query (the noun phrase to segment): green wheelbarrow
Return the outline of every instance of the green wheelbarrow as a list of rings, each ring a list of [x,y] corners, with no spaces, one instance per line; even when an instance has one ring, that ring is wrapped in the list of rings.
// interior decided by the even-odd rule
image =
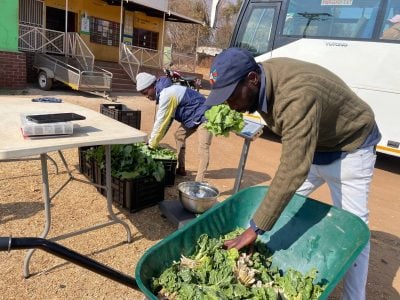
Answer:
[[[358,217],[345,211],[300,195],[295,195],[288,204],[271,231],[264,234],[261,238],[273,252],[273,264],[285,272],[289,267],[306,274],[311,268],[316,268],[319,272],[315,283],[326,283],[326,288],[319,299],[326,299],[365,246],[369,239],[370,233],[365,223]],[[0,237],[0,251],[37,248],[55,255],[134,289],[140,289],[145,296],[150,299],[157,299],[150,288],[153,277],[157,277],[176,260],[180,260],[181,254],[188,256],[194,252],[197,239],[201,234],[206,233],[213,238],[229,232],[239,227],[247,228],[252,215],[264,197],[268,188],[259,186],[244,189],[218,204],[164,239],[146,251],[139,261],[136,267],[136,278],[129,276],[63,246],[46,239],[27,237],[20,238]]]
[[[284,272],[290,268],[306,273],[314,267],[319,271],[316,283],[321,282],[326,284],[326,289],[319,299],[326,299],[335,287],[368,242],[370,235],[369,229],[361,219],[351,213],[303,196],[295,195],[291,200],[272,229],[259,238],[273,251],[273,265],[277,266]],[[194,252],[197,239],[201,234],[206,233],[212,237],[216,237],[234,230],[238,227],[248,228],[250,220],[257,207],[264,198],[268,188],[261,186],[257,186],[244,189],[217,205],[158,243],[146,251],[139,261],[136,268],[136,279],[139,289],[150,299],[158,299],[151,291],[151,284],[153,277],[157,277],[175,261],[179,260],[181,255],[189,256]]]

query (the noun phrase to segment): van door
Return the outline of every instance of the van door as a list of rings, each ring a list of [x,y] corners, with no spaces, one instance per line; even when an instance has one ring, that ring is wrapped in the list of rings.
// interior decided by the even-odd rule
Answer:
[[[231,47],[237,47],[244,48],[252,52],[254,56],[258,56],[272,50],[276,32],[278,18],[281,7],[281,2],[279,1],[266,2],[262,1],[245,1],[242,6],[234,32],[232,36]]]

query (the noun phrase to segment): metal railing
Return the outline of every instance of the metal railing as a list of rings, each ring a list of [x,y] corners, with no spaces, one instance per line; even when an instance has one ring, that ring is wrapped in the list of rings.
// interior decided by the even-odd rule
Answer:
[[[45,29],[38,27],[28,25],[20,24],[19,27],[19,49],[23,51],[39,52],[57,54],[65,54],[65,33],[63,32],[53,30]]]
[[[123,43],[120,44],[119,53],[119,63],[125,71],[128,74],[132,81],[136,83],[136,76],[139,70],[140,64],[140,62],[136,56],[135,56],[127,45]]]
[[[196,55],[191,55],[183,54],[175,52],[166,52],[162,53],[161,51],[122,44],[121,43],[120,51],[120,63],[128,74],[132,73],[127,67],[128,62],[131,65],[136,65],[137,63],[137,68],[144,66],[156,68],[162,68],[169,67],[171,61],[175,68],[181,71],[194,72],[196,64]],[[121,63],[122,60],[124,60],[126,66]],[[137,69],[135,75],[136,77]]]
[[[94,63],[94,56],[93,54],[78,33],[72,32],[65,34],[64,32],[56,31],[28,25],[20,24],[19,29],[19,49],[25,51],[38,52],[56,54],[66,54],[75,58],[84,71],[93,71]]]
[[[67,39],[66,46],[67,44],[66,54],[74,57],[79,63],[83,70],[88,71],[93,71],[95,58],[93,54],[78,33],[74,32],[68,32],[66,41]]]
[[[127,46],[140,63],[141,66],[144,66],[156,68],[160,68],[162,65],[162,53],[159,51],[151,49],[134,46]]]

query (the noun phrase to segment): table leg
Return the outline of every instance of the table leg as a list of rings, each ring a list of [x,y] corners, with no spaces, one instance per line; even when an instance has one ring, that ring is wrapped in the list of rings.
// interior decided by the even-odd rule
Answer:
[[[48,177],[47,156],[46,154],[41,154],[40,157],[41,161],[42,179],[42,197],[44,202],[45,222],[45,226],[43,232],[38,236],[41,238],[45,238],[49,231],[51,225],[50,202],[50,197]],[[30,259],[35,249],[30,249],[27,253],[24,260],[24,276],[25,278],[29,277],[29,265]]]
[[[111,176],[111,146],[109,145],[105,145],[106,167],[106,181],[107,203],[107,207],[109,214],[113,221],[122,224],[125,228],[127,232],[127,240],[129,244],[131,241],[131,232],[129,227],[128,224],[119,219],[114,213],[112,209],[112,197]]]

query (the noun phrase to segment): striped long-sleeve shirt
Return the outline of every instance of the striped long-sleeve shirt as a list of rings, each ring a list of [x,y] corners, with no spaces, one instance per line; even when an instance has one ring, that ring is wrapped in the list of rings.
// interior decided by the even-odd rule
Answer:
[[[149,143],[149,147],[157,147],[160,142],[167,132],[171,124],[174,119],[182,123],[184,127],[191,128],[196,127],[205,121],[204,112],[210,108],[204,105],[205,97],[196,91],[179,85],[172,85],[160,91],[159,100],[159,107],[157,113],[155,122],[150,136]]]

